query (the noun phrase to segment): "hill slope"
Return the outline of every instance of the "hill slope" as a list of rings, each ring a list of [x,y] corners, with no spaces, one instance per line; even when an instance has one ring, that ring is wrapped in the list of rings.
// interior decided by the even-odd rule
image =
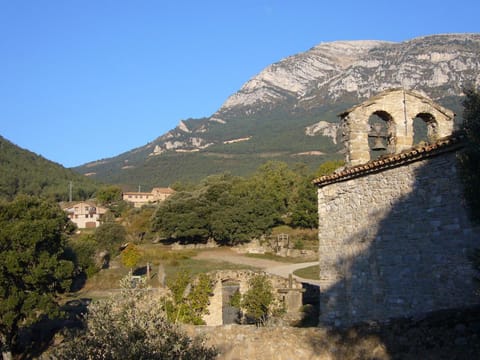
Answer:
[[[29,151],[21,148],[0,136],[0,199],[4,199],[9,200],[19,194],[24,194],[35,195],[45,197],[52,197],[58,200],[68,200],[69,196],[69,185],[72,181],[72,191],[73,199],[85,199],[90,197],[94,192],[98,186],[93,180],[61,166]]]
[[[305,52],[291,56],[269,66],[244,84],[240,90],[228,98],[220,109],[209,118],[184,120],[174,129],[143,146],[115,157],[83,165],[75,170],[104,181],[150,187],[169,184],[177,180],[196,180],[210,174],[225,171],[240,175],[248,174],[262,162],[273,159],[294,163],[301,162],[313,167],[328,159],[340,157],[341,148],[337,114],[351,106],[385,89],[403,87],[423,92],[443,105],[461,114],[460,98],[463,86],[469,83],[480,84],[480,34],[452,34],[423,37],[400,43],[376,41],[345,41],[320,44]]]

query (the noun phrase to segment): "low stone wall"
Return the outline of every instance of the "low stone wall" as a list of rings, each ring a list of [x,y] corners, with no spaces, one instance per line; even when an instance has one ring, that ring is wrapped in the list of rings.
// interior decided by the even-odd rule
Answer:
[[[206,242],[208,243],[204,243],[186,244],[174,243],[171,245],[171,249],[174,250],[196,249],[209,249],[216,248],[219,246],[218,245],[214,240],[210,240]]]
[[[259,240],[255,239],[250,242],[240,245],[234,247],[233,249],[237,252],[243,254],[259,254],[272,253],[278,256],[282,257],[311,258],[316,256],[317,252],[313,250],[307,249],[296,249],[287,247],[283,244],[277,248],[272,244],[274,242],[263,241],[262,244]]]
[[[476,307],[459,310],[442,311],[431,314],[421,319],[401,318],[383,324],[374,322],[363,324],[340,331],[324,328],[314,328],[275,327],[259,328],[252,326],[233,325],[212,327],[206,326],[186,326],[188,334],[205,336],[208,344],[217,347],[220,353],[217,360],[332,360],[375,359],[380,360],[407,359],[480,359],[480,309]]]

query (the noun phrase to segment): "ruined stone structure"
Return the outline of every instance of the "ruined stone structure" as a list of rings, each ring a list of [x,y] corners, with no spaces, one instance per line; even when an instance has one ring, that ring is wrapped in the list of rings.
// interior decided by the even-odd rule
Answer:
[[[215,282],[213,295],[210,299],[210,303],[208,309],[209,314],[203,317],[206,325],[215,326],[234,323],[237,314],[235,310],[231,308],[230,303],[231,298],[237,290],[243,295],[249,288],[248,283],[251,278],[260,273],[248,270],[223,270],[210,273]],[[292,278],[286,279],[275,275],[267,274],[273,286],[277,303],[281,304],[285,307],[286,313],[285,320],[290,321],[298,320],[300,316],[300,312],[302,304],[302,294],[304,290],[301,283]]]
[[[396,90],[385,92],[342,114],[347,152],[347,167],[339,172],[314,180],[318,188],[320,288],[320,323],[341,326],[367,320],[384,320],[389,318],[426,313],[435,310],[479,303],[479,297],[474,293],[473,272],[468,256],[473,249],[480,246],[480,230],[470,223],[465,206],[457,166],[456,152],[462,148],[461,140],[450,135],[454,127],[452,112],[413,92]],[[369,162],[368,136],[370,131],[367,120],[375,112],[388,122],[390,154]],[[411,148],[413,135],[412,117],[422,117],[435,135],[432,142]],[[403,114],[404,99],[408,107]]]

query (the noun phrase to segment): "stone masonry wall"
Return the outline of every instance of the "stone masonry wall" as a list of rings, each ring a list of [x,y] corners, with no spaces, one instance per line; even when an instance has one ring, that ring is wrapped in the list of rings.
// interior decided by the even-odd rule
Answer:
[[[473,248],[480,246],[480,229],[472,227],[465,208],[456,165],[456,154],[452,152],[361,177],[320,187],[318,191],[319,199],[319,253],[321,290],[320,301],[320,324],[345,325],[371,319],[382,320],[395,317],[425,313],[435,310],[479,303],[479,296],[474,294],[473,271],[467,257]]]
[[[301,312],[303,288],[301,283],[294,279],[286,279],[282,277],[262,272],[257,272],[249,270],[222,270],[209,273],[214,281],[214,287],[212,296],[210,298],[208,309],[208,314],[204,315],[203,319],[207,325],[218,326],[223,324],[223,319],[222,315],[224,303],[223,292],[223,283],[230,281],[238,283],[240,294],[244,294],[248,291],[251,278],[258,275],[266,275],[272,285],[276,302],[283,305],[286,311],[285,320],[297,320],[301,317]]]

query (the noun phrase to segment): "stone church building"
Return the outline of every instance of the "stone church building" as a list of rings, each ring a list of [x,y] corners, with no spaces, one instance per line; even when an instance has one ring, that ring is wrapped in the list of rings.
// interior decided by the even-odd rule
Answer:
[[[473,226],[469,220],[457,168],[457,153],[462,147],[461,141],[452,134],[455,129],[455,117],[453,112],[437,104],[421,93],[401,89],[386,91],[340,114],[346,155],[346,167],[333,174],[319,178],[313,181],[318,188],[320,288],[320,323],[341,326],[368,320],[384,320],[394,317],[419,315],[436,310],[478,304],[480,299],[475,293],[474,272],[468,258],[474,248],[480,247],[480,229]],[[424,141],[417,141],[419,131],[424,131]]]

